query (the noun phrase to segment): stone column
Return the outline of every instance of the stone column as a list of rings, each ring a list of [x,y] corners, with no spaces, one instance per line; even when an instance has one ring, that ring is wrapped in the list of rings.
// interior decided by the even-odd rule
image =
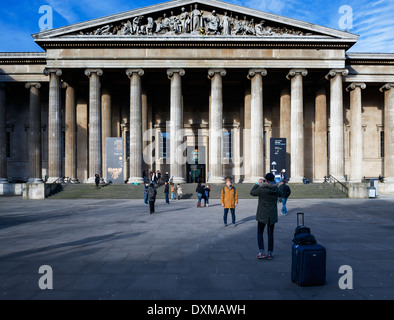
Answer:
[[[28,136],[29,152],[29,176],[28,183],[43,183],[42,179],[41,146],[41,112],[40,93],[41,83],[26,83],[25,87],[30,90],[29,107],[29,132]]]
[[[326,75],[325,79],[330,80],[330,146],[329,173],[337,179],[343,182],[345,181],[344,174],[345,174],[344,167],[344,131],[343,108],[343,97],[342,76],[346,76],[348,73],[348,69],[333,69]]]
[[[315,137],[314,160],[314,176],[313,178],[314,182],[323,182],[325,177],[328,173],[327,145],[327,95],[325,87],[321,87],[316,91],[315,100]]]
[[[77,182],[77,148],[76,115],[76,104],[75,91],[74,87],[68,83],[64,82],[62,84],[62,88],[66,89],[65,104],[65,176],[69,178],[73,182]]]
[[[222,81],[222,77],[226,75],[226,71],[223,69],[209,69],[208,73],[208,77],[211,81],[211,98],[209,120],[209,183],[224,183],[222,158],[223,158],[222,150],[223,128],[223,102]]]
[[[185,75],[185,71],[182,69],[168,69],[167,72],[168,77],[171,81],[170,110],[170,176],[174,183],[186,183],[185,174],[185,159],[183,155],[183,140],[184,136],[183,123],[183,107],[182,84],[181,77]]]
[[[111,116],[112,110],[112,103],[111,94],[109,88],[105,87],[103,90],[101,99],[102,103],[102,153],[103,173],[103,177],[107,182],[106,161],[106,137],[112,137],[112,120]]]
[[[129,164],[130,170],[128,183],[143,183],[142,171],[143,171],[142,163],[143,159],[142,140],[142,91],[141,78],[144,74],[143,69],[127,69],[126,73],[130,80],[130,155]]]
[[[48,183],[59,183],[63,181],[62,172],[62,168],[61,139],[62,141],[61,132],[61,113],[60,90],[60,77],[62,74],[62,70],[58,69],[45,69],[43,73],[50,76],[49,85],[49,95],[48,118],[48,175],[49,173]]]
[[[394,183],[394,83],[388,83],[379,89],[382,92],[384,92],[384,181],[388,183]]]
[[[2,83],[0,83],[0,184],[4,184],[8,183],[7,170],[6,144],[6,98],[5,85]]]
[[[350,182],[361,183],[363,170],[363,149],[362,126],[362,107],[361,90],[366,88],[365,83],[351,83],[346,89],[346,91],[350,92],[350,158]]]
[[[303,76],[306,76],[308,73],[306,69],[291,69],[286,77],[289,81],[291,78],[291,156],[291,176],[288,182],[295,183],[301,183],[304,176],[304,128],[303,105]]]
[[[286,87],[282,88],[280,92],[280,138],[286,138],[286,153],[290,155],[291,145],[291,98],[290,89],[286,84]],[[289,177],[291,176],[290,167],[290,157],[286,154],[286,176]]]
[[[95,183],[95,174],[99,174],[100,177],[102,177],[102,153],[101,148],[102,148],[101,125],[101,105],[100,82],[100,76],[102,76],[103,72],[101,69],[85,69],[85,75],[89,77],[89,128],[88,132],[89,148],[89,164],[88,183]]]
[[[250,156],[250,167],[251,169],[250,182],[256,182],[259,178],[264,176],[265,172],[265,167],[263,153],[264,155],[264,128],[263,105],[263,76],[267,75],[267,71],[264,69],[250,69],[247,77],[251,82],[251,120],[250,145],[252,146]]]

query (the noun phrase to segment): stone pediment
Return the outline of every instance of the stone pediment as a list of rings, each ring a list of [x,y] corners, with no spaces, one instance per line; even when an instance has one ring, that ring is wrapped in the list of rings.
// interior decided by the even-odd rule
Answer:
[[[252,39],[267,38],[296,38],[307,39],[312,38],[349,40],[355,42],[358,36],[345,32],[271,14],[215,0],[208,3],[200,1],[176,0],[105,17],[56,29],[41,32],[33,35],[37,43],[47,40],[62,39],[88,39],[97,38],[102,40],[106,38],[134,40],[148,38],[169,38],[190,39],[223,38],[227,39],[248,38]]]

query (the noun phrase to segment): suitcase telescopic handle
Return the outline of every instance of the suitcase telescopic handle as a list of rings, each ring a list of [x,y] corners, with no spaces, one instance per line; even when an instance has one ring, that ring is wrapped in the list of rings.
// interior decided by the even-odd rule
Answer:
[[[300,226],[302,225],[303,227],[304,223],[304,213],[300,212],[298,213],[297,214],[297,225]],[[300,215],[302,218],[302,224],[299,223],[299,219]]]

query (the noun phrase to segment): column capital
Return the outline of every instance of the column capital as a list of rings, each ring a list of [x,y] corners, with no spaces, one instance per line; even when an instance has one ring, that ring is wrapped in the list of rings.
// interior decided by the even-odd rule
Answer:
[[[366,88],[366,84],[364,83],[351,83],[346,89],[347,92],[349,92],[357,88],[358,87],[362,88],[360,89],[364,89]]]
[[[178,73],[180,76],[184,76],[185,74],[185,70],[183,69],[167,69],[167,75],[170,80],[174,74],[174,73]]]
[[[267,71],[266,69],[258,68],[252,68],[254,69],[249,69],[247,77],[250,81],[256,74],[262,74],[260,75],[265,76],[267,75]]]
[[[140,76],[143,76],[144,74],[144,70],[142,69],[127,69],[126,71],[126,75],[130,78],[132,77],[134,73],[136,73]]]
[[[96,73],[98,77],[99,76],[102,76],[103,74],[103,73],[102,69],[97,68],[99,69],[87,68],[89,69],[85,69],[85,75],[89,77],[90,77],[92,73]]]
[[[61,87],[64,89],[70,88],[71,87],[72,89],[73,85],[67,82],[63,81],[61,83]]]
[[[61,76],[62,75],[62,71],[61,69],[53,68],[45,68],[43,72],[45,76],[46,75],[47,76],[53,73],[54,73],[58,76]]]
[[[341,74],[343,76],[347,76],[349,72],[346,68],[342,68],[344,69],[331,69],[326,76],[325,75],[326,80],[330,80],[330,78],[334,78],[337,75]]]
[[[394,83],[387,83],[383,85],[379,90],[382,92],[386,91],[387,90],[391,90],[389,89],[394,88]]]
[[[41,83],[37,82],[27,82],[26,84],[25,82],[25,87],[26,89],[30,89],[31,87],[35,87],[36,89],[40,89],[41,87]]]
[[[214,74],[220,74],[222,77],[226,75],[226,70],[224,69],[219,68],[217,69],[209,69],[208,72],[208,79],[212,80],[211,79],[216,75]]]
[[[301,74],[302,76],[306,76],[308,73],[307,69],[290,69],[287,75],[286,76],[287,79],[289,80],[297,74]]]

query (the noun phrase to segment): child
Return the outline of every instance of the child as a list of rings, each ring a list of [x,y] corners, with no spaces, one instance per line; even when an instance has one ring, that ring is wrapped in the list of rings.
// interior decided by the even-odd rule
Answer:
[[[178,200],[180,200],[180,198],[181,198],[183,194],[181,185],[178,183],[177,186],[177,192]]]

